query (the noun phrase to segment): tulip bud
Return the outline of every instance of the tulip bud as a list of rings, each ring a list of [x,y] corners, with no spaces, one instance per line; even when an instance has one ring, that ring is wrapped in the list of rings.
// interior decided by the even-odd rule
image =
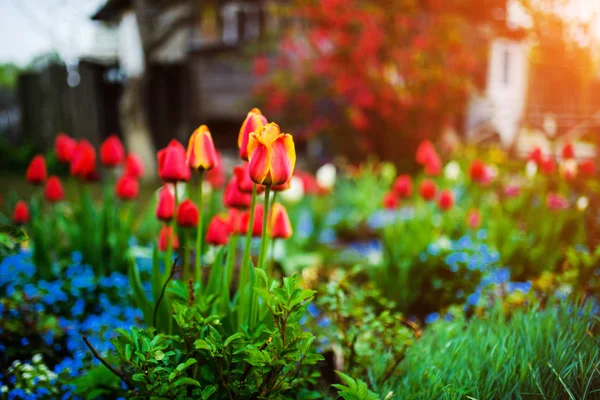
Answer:
[[[262,204],[257,204],[254,211],[254,222],[252,228],[252,237],[262,237],[262,229],[263,227],[262,222],[264,214],[264,208]],[[249,228],[250,215],[249,211],[242,213],[242,221],[241,225],[242,225],[243,234],[246,234]]]
[[[262,114],[260,110],[254,107],[248,114],[241,127],[238,138],[239,154],[241,159],[247,161],[249,160],[248,146],[251,133],[256,132],[262,132],[263,128],[267,123],[267,119]]]
[[[191,200],[187,199],[179,204],[177,212],[177,222],[179,226],[189,228],[193,228],[197,227],[199,219],[199,209]]]
[[[587,177],[594,177],[595,175],[595,165],[593,160],[589,159],[581,162],[579,166],[579,170],[581,171],[581,175]]]
[[[186,162],[189,167],[196,170],[210,170],[218,165],[218,161],[216,152],[210,131],[206,125],[202,125],[193,132],[189,140],[186,156]]]
[[[424,171],[426,175],[431,176],[439,176],[441,173],[442,165],[441,160],[437,153],[433,153],[427,161],[425,165]]]
[[[251,179],[258,184],[269,185],[280,185],[285,183],[290,179],[293,174],[296,161],[296,156],[294,143],[291,134],[281,134],[278,124],[270,123],[260,132],[251,133],[248,145],[249,163],[249,171]]]
[[[60,163],[70,163],[72,159],[77,143],[74,139],[63,133],[59,133],[55,140],[55,152]]]
[[[206,235],[206,242],[213,245],[224,245],[228,242],[231,229],[227,216],[215,215],[209,224]]]
[[[228,223],[231,229],[231,234],[240,235],[244,234],[243,219],[243,212],[242,212],[235,208],[230,208],[228,214]]]
[[[400,204],[400,201],[394,192],[390,191],[384,195],[382,202],[382,204],[384,208],[389,210],[393,210],[398,208]]]
[[[159,234],[158,243],[158,249],[163,252],[168,250],[169,246],[169,242],[171,244],[171,248],[175,250],[179,248],[179,241],[177,235],[174,231],[172,227],[165,224],[161,229]]]
[[[411,177],[405,174],[398,177],[393,184],[392,188],[395,194],[400,198],[409,198],[412,194],[412,190],[413,190]]]
[[[443,211],[447,211],[451,209],[453,207],[454,203],[454,196],[452,192],[448,189],[443,189],[440,193],[438,201],[438,207]]]
[[[61,201],[64,197],[64,191],[60,179],[56,176],[50,176],[46,184],[44,192],[44,196],[47,202],[51,203],[55,203]]]
[[[421,165],[426,165],[432,157],[439,157],[436,152],[435,148],[430,140],[423,140],[419,145],[416,152],[416,161]]]
[[[567,180],[571,180],[575,179],[576,176],[578,171],[578,166],[577,162],[573,159],[566,159],[562,161],[561,162],[559,168],[561,176]]]
[[[47,178],[47,173],[45,160],[42,155],[36,155],[32,160],[27,169],[26,174],[26,179],[30,184],[39,185],[43,184]]]
[[[175,205],[175,200],[174,195],[170,188],[166,185],[159,189],[157,207],[155,213],[156,218],[163,221],[168,222],[173,218],[174,211]]]
[[[530,154],[528,158],[528,160],[532,161],[539,165],[542,161],[544,157],[542,151],[540,147],[535,147]]]
[[[27,205],[24,201],[20,200],[16,204],[13,214],[13,222],[18,225],[22,225],[28,223],[30,219],[30,217],[29,210]]]
[[[436,184],[431,180],[429,179],[425,179],[420,183],[419,188],[419,193],[422,198],[427,201],[431,201],[435,198],[437,190]]]
[[[271,229],[270,234],[271,238],[276,239],[287,239],[291,237],[293,233],[292,227],[286,210],[284,206],[279,203],[275,203],[272,208],[271,223]]]
[[[488,178],[487,173],[488,175],[487,167],[484,162],[478,159],[474,159],[469,168],[469,175],[470,179],[474,182],[480,183],[484,183]]]
[[[467,222],[468,226],[472,229],[477,229],[481,224],[481,216],[479,210],[475,209],[471,209],[473,210],[470,210],[467,218]]]
[[[139,185],[138,180],[128,175],[124,175],[119,178],[115,184],[115,192],[118,198],[122,200],[132,200],[136,198],[139,192]]]
[[[573,143],[567,142],[563,145],[562,152],[562,159],[565,160],[573,159],[575,156]]]
[[[92,179],[96,172],[96,153],[94,148],[87,140],[83,139],[77,144],[71,160],[70,171],[71,175],[79,178],[85,181],[88,181]]]
[[[317,170],[316,175],[316,179],[319,187],[323,190],[328,192],[332,191],[335,185],[337,173],[336,167],[332,163],[327,163],[322,166]]]
[[[125,163],[125,174],[134,178],[138,179],[142,177],[144,173],[144,166],[140,158],[136,155],[132,153],[129,153],[126,158]]]
[[[230,180],[225,190],[223,198],[224,203],[228,208],[232,207],[240,209],[246,208],[250,207],[251,203],[252,196],[250,194],[241,192],[239,189],[238,180],[237,176],[234,174]]]
[[[556,165],[554,160],[552,157],[548,157],[544,159],[543,159],[541,163],[541,171],[544,175],[549,176],[553,175],[556,170]]]
[[[242,193],[246,193],[251,194],[253,189],[254,183],[251,178],[249,172],[249,167],[248,163],[244,163],[243,165],[234,167],[234,173],[237,179],[238,188]],[[265,191],[265,186],[261,185],[257,185],[257,194],[260,194]]]
[[[111,135],[101,144],[100,149],[100,157],[102,164],[108,167],[114,167],[118,166],[124,162],[125,156],[125,151],[122,143],[120,139],[115,135]]]
[[[180,181],[189,181],[191,174],[190,170],[186,162],[186,152],[182,144],[176,140],[171,140],[168,146],[157,153],[159,176],[163,181],[173,183]]]

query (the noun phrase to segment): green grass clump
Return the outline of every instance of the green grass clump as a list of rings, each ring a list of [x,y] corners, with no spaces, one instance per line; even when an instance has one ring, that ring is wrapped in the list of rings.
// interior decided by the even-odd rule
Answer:
[[[476,318],[469,320],[441,321],[428,328],[420,341],[410,348],[398,371],[394,375],[397,382],[388,382],[395,394],[402,399],[567,399],[600,399],[600,348],[596,326],[600,324],[591,313],[591,306],[583,308],[562,304],[539,308],[514,310],[509,316],[498,307],[484,318]]]

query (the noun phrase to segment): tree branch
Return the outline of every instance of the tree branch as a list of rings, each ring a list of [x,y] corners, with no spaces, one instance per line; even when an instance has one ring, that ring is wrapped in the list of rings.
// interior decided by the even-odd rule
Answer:
[[[82,338],[84,342],[90,350],[94,356],[98,360],[115,375],[121,379],[126,385],[128,389],[133,390],[134,388],[133,386],[126,377],[109,364],[98,352],[91,344],[86,336],[82,334]]]

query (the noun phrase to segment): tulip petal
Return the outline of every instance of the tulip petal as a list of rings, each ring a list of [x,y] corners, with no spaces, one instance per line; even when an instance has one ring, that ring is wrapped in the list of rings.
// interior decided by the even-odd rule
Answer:
[[[296,161],[295,147],[292,136],[288,134],[281,134],[273,143],[271,151],[270,174],[273,185],[281,185],[287,182],[291,177],[293,173]]]
[[[265,142],[257,135],[254,132],[251,136],[250,143],[254,143],[256,146],[253,151],[249,163],[249,174],[254,183],[271,185],[271,182],[268,175],[271,165],[271,151]]]
[[[281,135],[281,131],[279,126],[275,123],[270,123],[265,126],[262,135],[263,140],[268,144],[272,143]]]
[[[263,116],[259,109],[253,108],[248,114],[241,127],[238,138],[238,145],[240,149],[240,157],[244,160],[248,160],[250,153],[248,150],[248,145],[250,134],[254,132],[262,132],[264,126],[267,122],[266,118]]]

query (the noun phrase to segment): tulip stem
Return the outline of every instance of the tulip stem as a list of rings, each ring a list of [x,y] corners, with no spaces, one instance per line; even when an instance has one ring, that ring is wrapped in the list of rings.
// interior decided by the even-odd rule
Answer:
[[[171,276],[172,262],[172,256],[173,250],[174,238],[176,234],[176,225],[175,223],[177,210],[178,200],[177,186],[177,182],[173,183],[174,191],[174,213],[173,217],[169,223],[168,223],[171,229],[171,233],[167,239],[167,250],[165,256],[165,269],[164,274],[165,278]]]
[[[252,237],[252,231],[254,223],[254,213],[256,204],[257,192],[257,186],[255,183],[253,186],[250,210],[249,221],[247,228],[246,237],[246,241],[242,261],[242,265],[240,275],[240,280],[239,284],[245,283],[245,279],[247,276],[246,271],[248,267],[248,264],[250,257]]]
[[[275,239],[271,239],[271,254],[270,258],[267,262],[267,275],[270,276],[272,274],[275,261]],[[276,203],[277,192],[274,192],[272,197],[271,206],[271,212],[273,212],[275,203]],[[274,223],[273,218],[275,217],[271,215],[271,219],[270,223],[271,227]],[[267,236],[267,240],[269,240],[270,236],[270,232],[269,231],[269,236]],[[268,258],[268,254],[267,252],[267,256]]]
[[[198,200],[198,205],[199,215],[197,227],[196,246],[195,271],[195,280],[202,288],[202,265],[201,261],[202,255],[202,239],[203,227],[203,188],[204,170],[200,168],[199,173]]]
[[[269,210],[269,200],[271,188],[268,184],[265,191],[264,206],[263,220],[262,231],[261,246],[259,256],[259,260],[258,264],[262,270],[266,270],[266,262],[265,264],[268,239],[267,233],[269,226],[268,222]]]
[[[182,267],[183,273],[183,282],[186,283],[188,282],[190,273],[190,252],[191,250],[189,246],[189,235],[187,229],[184,229],[183,232],[183,263]]]

